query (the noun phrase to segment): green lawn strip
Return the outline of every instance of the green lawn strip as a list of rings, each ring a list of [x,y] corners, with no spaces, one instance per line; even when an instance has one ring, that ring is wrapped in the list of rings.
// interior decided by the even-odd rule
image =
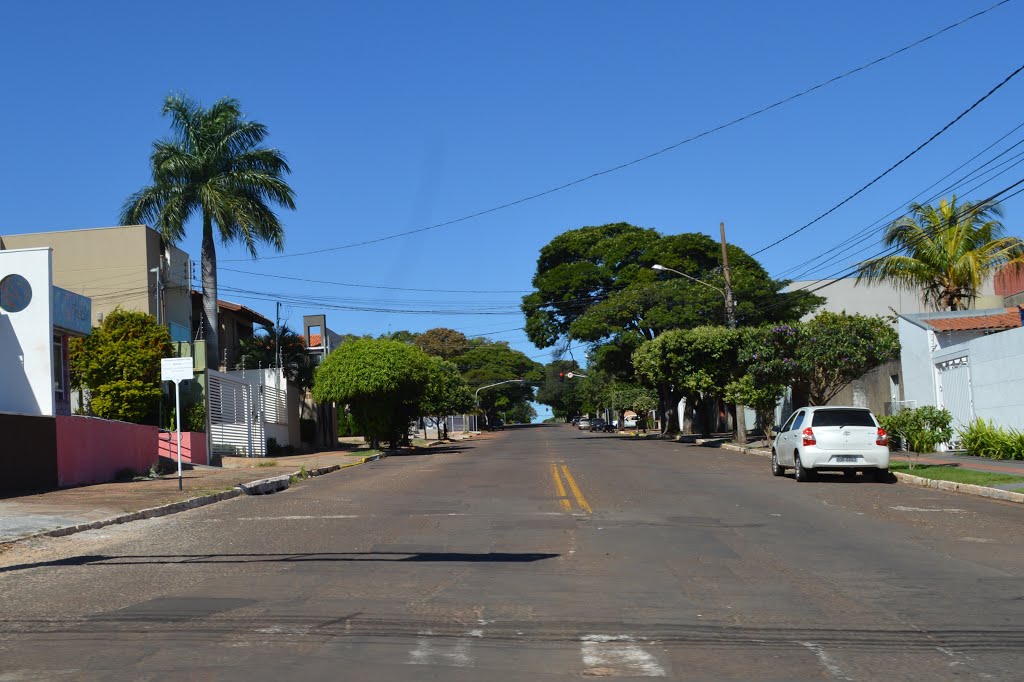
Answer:
[[[961,468],[953,466],[919,464],[910,469],[908,462],[890,461],[890,470],[935,480],[943,480],[978,485],[1013,483],[1024,484],[1024,476],[988,472]]]

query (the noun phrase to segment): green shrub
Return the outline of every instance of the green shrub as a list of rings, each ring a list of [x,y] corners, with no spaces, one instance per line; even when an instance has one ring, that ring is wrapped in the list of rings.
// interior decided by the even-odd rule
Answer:
[[[908,450],[919,453],[932,453],[938,444],[949,441],[953,437],[952,422],[952,415],[949,411],[932,406],[923,406],[915,409],[903,409],[893,415],[880,417],[879,421],[884,429],[889,433],[892,443],[892,437],[898,438]]]
[[[205,432],[206,428],[206,410],[205,403],[200,401],[187,408],[185,415],[185,421],[187,425],[187,430],[191,432]]]
[[[996,459],[1024,460],[1024,432],[1012,428],[1004,429],[982,419],[978,418],[966,428],[960,431],[961,442],[968,455]]]

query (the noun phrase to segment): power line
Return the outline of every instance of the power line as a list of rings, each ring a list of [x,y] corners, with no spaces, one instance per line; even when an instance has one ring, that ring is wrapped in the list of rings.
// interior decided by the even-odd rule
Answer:
[[[797,269],[804,268],[797,274],[793,275],[792,279],[800,279],[844,257],[850,256],[851,252],[842,249],[865,238],[873,231],[894,219],[908,215],[904,207],[915,202],[926,204],[960,187],[976,177],[986,174],[1008,162],[1004,162],[981,174],[982,170],[1024,142],[1023,138],[973,170],[921,201],[924,194],[978,158],[1024,126],[1022,122],[995,141],[915,195],[912,199],[903,203],[866,227],[856,231],[849,237],[816,255],[803,258],[801,262],[775,275],[777,279],[785,278]],[[985,181],[965,191],[965,195],[976,190],[1012,169],[1017,164],[1013,164]],[[819,259],[828,254],[833,254],[824,260]],[[808,261],[815,265],[806,268]],[[1015,159],[1018,155],[1010,158]]]
[[[988,8],[975,13],[883,56],[832,77],[815,85],[746,114],[639,157],[602,170],[597,171],[554,187],[495,206],[446,221],[373,239],[336,246],[285,254],[261,257],[266,260],[290,258],[336,251],[364,246],[434,230],[463,222],[532,201],[644,162],[758,116],[895,57],[1012,1],[1001,0]],[[250,259],[224,259],[224,262],[243,262]]]
[[[531,293],[532,290],[470,290],[448,289],[413,288],[353,283],[323,280],[255,272],[230,268],[218,268],[223,271],[262,277],[282,279],[309,283],[348,287],[401,291],[433,293],[482,294],[522,294]]]
[[[958,122],[1002,87],[1024,69],[1024,63],[983,96],[897,162],[863,186],[832,207],[809,222],[760,249],[749,254],[753,257],[789,239],[815,224],[838,209],[869,188],[912,157]]]

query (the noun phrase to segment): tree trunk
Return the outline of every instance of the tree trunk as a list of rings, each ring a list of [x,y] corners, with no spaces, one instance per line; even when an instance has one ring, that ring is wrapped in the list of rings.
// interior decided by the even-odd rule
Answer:
[[[204,210],[203,223],[203,233],[201,251],[201,271],[203,291],[203,317],[202,321],[207,353],[207,362],[209,367],[221,367],[217,297],[217,274],[215,244],[212,227],[212,219]]]

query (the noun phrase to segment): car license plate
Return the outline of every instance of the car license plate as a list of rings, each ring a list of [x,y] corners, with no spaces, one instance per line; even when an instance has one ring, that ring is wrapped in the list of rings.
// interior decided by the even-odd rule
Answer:
[[[858,461],[859,457],[854,455],[840,455],[836,457],[836,462],[854,462]]]

